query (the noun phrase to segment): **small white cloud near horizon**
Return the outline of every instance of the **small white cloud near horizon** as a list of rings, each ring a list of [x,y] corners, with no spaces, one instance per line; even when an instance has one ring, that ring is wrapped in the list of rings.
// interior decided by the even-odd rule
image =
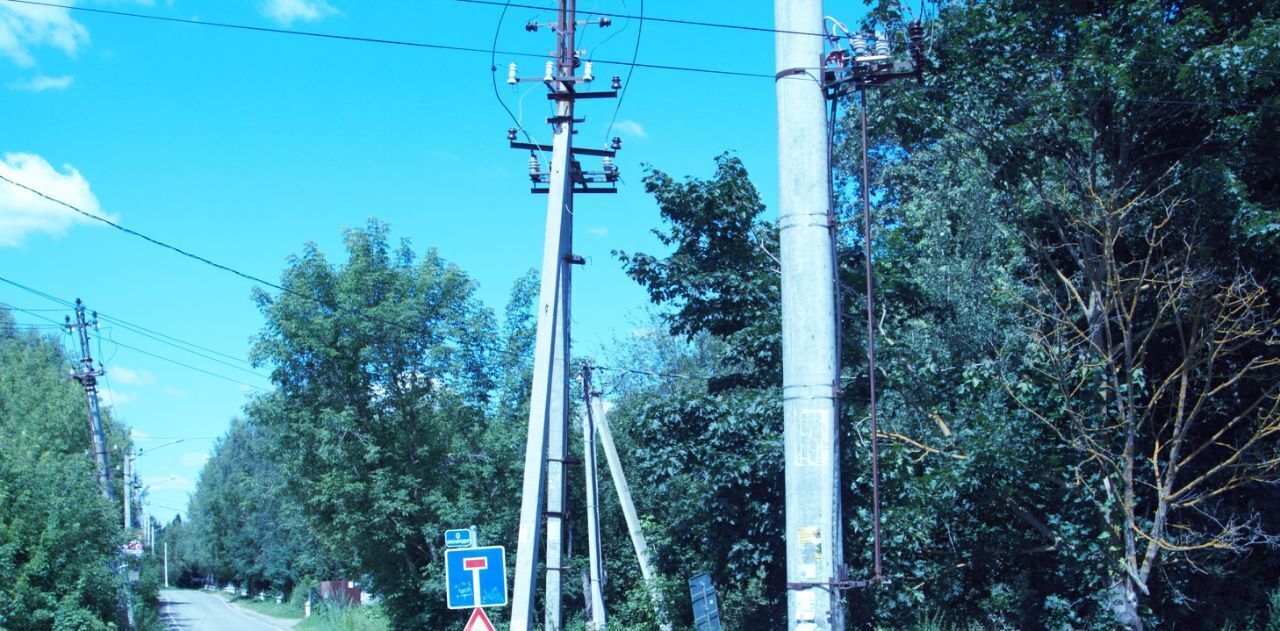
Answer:
[[[36,62],[30,48],[41,46],[51,46],[59,49],[69,56],[74,57],[81,46],[89,41],[89,33],[85,27],[71,18],[69,8],[61,7],[16,4],[5,2],[0,5],[0,55],[7,58],[20,67],[31,68]]]
[[[130,405],[136,400],[136,396],[132,394],[110,389],[106,387],[99,387],[99,399],[101,403],[112,406],[119,406]]]
[[[123,384],[141,386],[148,386],[155,383],[155,378],[153,374],[145,370],[136,370],[117,365],[110,368],[109,376],[113,380]]]
[[[314,22],[338,13],[337,9],[324,0],[263,0],[260,5],[261,12],[267,17],[285,26],[289,26],[296,22]]]
[[[613,129],[622,134],[637,138],[646,138],[647,134],[646,129],[638,122],[627,119],[617,121],[613,126]]]
[[[76,223],[96,223],[87,217],[21,188],[6,184],[0,187],[0,247],[20,246],[31,233],[44,233],[57,237],[64,234]],[[0,175],[76,207],[92,215],[114,219],[102,212],[98,200],[91,190],[89,183],[72,165],[64,164],[60,171],[40,156],[26,153],[5,153],[0,161]]]
[[[183,452],[179,458],[180,463],[184,466],[200,469],[210,459],[210,455],[206,452]]]
[[[40,74],[26,81],[20,81],[9,85],[10,89],[29,92],[41,92],[53,90],[64,90],[70,87],[73,82],[74,77],[70,75],[55,77]]]

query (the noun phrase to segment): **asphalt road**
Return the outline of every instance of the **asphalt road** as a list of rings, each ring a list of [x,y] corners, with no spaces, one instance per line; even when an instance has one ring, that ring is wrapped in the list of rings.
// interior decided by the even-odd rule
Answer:
[[[160,610],[161,618],[171,631],[286,631],[300,621],[272,618],[231,604],[217,594],[190,590],[161,590],[160,595],[161,605]]]

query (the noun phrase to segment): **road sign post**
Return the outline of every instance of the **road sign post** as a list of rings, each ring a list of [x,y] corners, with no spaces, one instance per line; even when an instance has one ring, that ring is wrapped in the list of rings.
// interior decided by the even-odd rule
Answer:
[[[500,546],[449,549],[445,551],[447,606],[451,609],[465,609],[507,606],[508,600],[505,566],[505,549]]]

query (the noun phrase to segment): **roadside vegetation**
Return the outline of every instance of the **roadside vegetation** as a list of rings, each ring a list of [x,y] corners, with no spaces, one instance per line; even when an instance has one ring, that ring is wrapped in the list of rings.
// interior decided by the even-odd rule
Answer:
[[[851,629],[1280,629],[1280,228],[1280,2],[1201,0],[1073,3],[957,0],[939,8],[931,27],[927,85],[897,85],[872,94],[870,113],[882,462],[885,585],[846,594]],[[186,518],[164,527],[173,581],[187,587],[228,584],[286,599],[285,605],[245,601],[250,608],[294,613],[317,580],[353,580],[379,599],[378,606],[319,610],[298,629],[442,629],[462,625],[463,614],[444,607],[443,531],[475,524],[481,543],[515,550],[538,279],[518,279],[501,313],[480,304],[468,273],[430,251],[393,239],[391,227],[372,220],[345,233],[343,252],[328,254],[307,243],[279,275],[284,292],[252,294],[265,323],[252,342],[252,359],[271,373],[276,390],[250,399],[205,466]],[[712,573],[726,630],[783,629],[785,601],[778,229],[746,165],[731,152],[709,159],[701,178],[650,169],[642,183],[660,213],[658,252],[616,252],[616,263],[651,296],[651,311],[600,360],[597,374],[675,629],[692,629],[687,578]],[[0,310],[0,577],[0,627],[109,629],[117,600],[108,560],[120,544],[117,510],[93,490],[80,393],[65,377],[66,358],[47,336],[17,329]],[[840,114],[833,139],[841,300],[844,556],[855,579],[872,566],[865,305],[856,112]],[[616,498],[601,481],[610,630],[656,630],[660,618],[643,588]],[[565,564],[566,629],[583,626],[581,538]],[[585,522],[580,485],[570,484],[570,522]],[[111,421],[113,464],[128,444],[124,429]],[[881,2],[874,15],[893,22],[900,3]]]

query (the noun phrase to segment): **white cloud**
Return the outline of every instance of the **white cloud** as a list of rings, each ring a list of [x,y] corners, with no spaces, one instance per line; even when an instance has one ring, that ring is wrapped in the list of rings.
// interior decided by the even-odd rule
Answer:
[[[179,458],[180,463],[185,466],[196,468],[203,467],[206,462],[210,459],[210,455],[205,452],[183,452]]]
[[[324,0],[264,0],[261,5],[261,10],[264,15],[279,23],[287,26],[299,21],[306,22],[312,22],[320,20],[330,15],[338,13],[337,9]]]
[[[185,398],[189,396],[187,392],[183,390],[167,386],[164,389],[164,393],[169,396],[177,398]]]
[[[607,236],[609,231],[607,227],[591,227],[587,229],[587,232],[593,235],[601,237]]]
[[[135,395],[110,389],[105,387],[99,387],[99,401],[111,406],[122,406],[132,404],[136,399]]]
[[[624,119],[616,122],[613,126],[614,130],[622,134],[637,138],[647,138],[647,132],[641,124],[632,120]]]
[[[0,182],[0,247],[21,245],[30,233],[45,233],[57,236],[64,234],[74,223],[95,223],[91,219],[28,191],[4,182]],[[88,181],[71,165],[63,165],[61,170],[55,168],[39,155],[20,153],[5,153],[0,164],[0,175],[32,188],[97,216],[112,218],[101,211],[99,201],[90,189]]]
[[[23,67],[30,67],[36,64],[30,48],[40,46],[50,46],[60,49],[67,54],[74,56],[80,47],[90,39],[86,28],[71,18],[67,8],[19,4],[4,2],[0,4],[0,55]]]
[[[155,378],[153,374],[144,370],[135,370],[120,366],[113,366],[110,370],[109,375],[111,379],[117,382],[129,385],[148,386],[155,383]]]
[[[134,428],[130,428],[130,435],[134,443],[143,443],[152,441],[151,435],[141,430]]]
[[[185,476],[173,475],[167,476],[142,476],[143,484],[148,487],[152,492],[175,491],[192,492],[195,490],[195,481]]]
[[[29,80],[10,84],[10,88],[21,91],[36,92],[42,92],[52,90],[63,90],[69,88],[75,78],[70,75],[55,77],[40,74]]]

